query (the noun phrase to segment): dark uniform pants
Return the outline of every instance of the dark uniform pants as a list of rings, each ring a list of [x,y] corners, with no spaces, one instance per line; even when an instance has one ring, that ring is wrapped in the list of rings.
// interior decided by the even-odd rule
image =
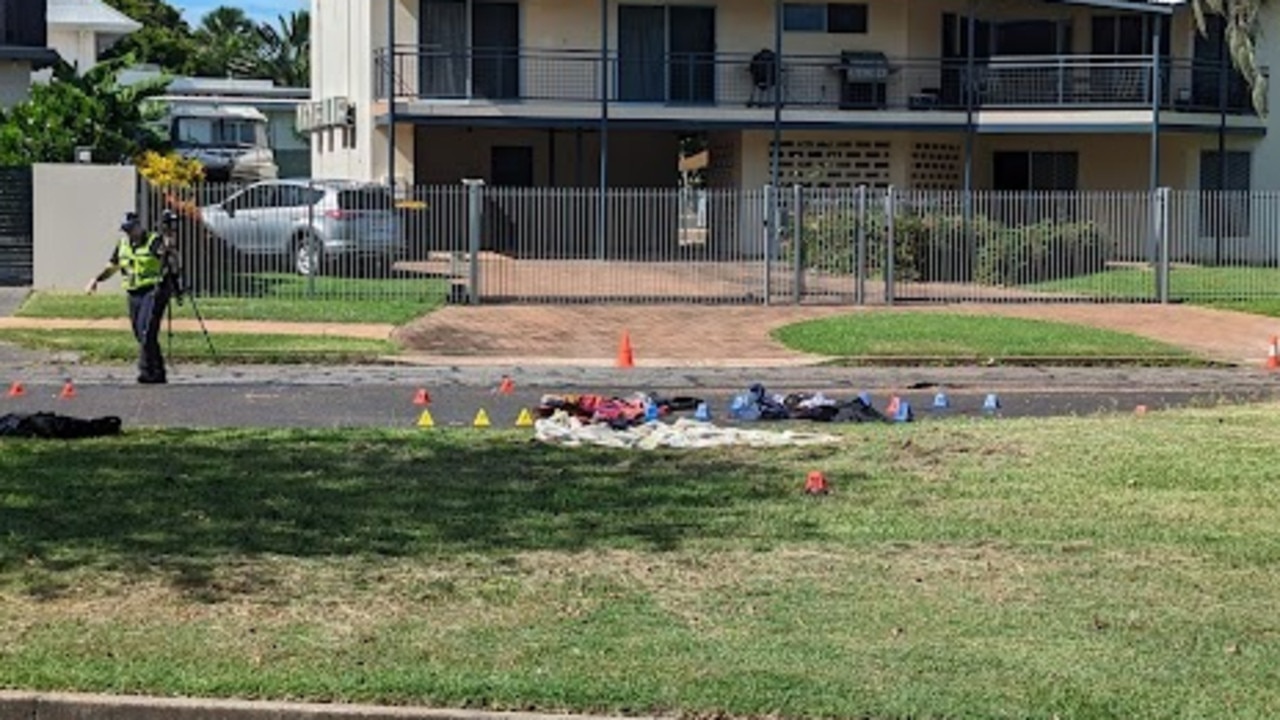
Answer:
[[[164,382],[166,378],[166,370],[159,339],[163,320],[170,298],[170,290],[166,282],[146,289],[128,292],[129,309],[133,333],[140,347],[140,353],[138,366],[140,382]]]

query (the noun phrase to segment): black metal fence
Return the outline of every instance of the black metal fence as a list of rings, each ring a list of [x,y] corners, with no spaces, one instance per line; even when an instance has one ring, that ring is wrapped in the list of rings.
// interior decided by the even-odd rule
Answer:
[[[0,286],[29,286],[33,279],[33,243],[34,229],[33,206],[33,175],[30,167],[0,167]]]

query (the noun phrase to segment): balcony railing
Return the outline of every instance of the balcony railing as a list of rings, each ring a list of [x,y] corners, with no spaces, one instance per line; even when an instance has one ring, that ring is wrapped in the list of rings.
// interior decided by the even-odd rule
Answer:
[[[394,96],[402,100],[562,103],[601,103],[607,75],[609,102],[721,108],[747,107],[772,108],[776,99],[787,109],[961,111],[968,109],[1149,109],[1152,105],[1152,76],[1150,58],[1113,56],[1002,57],[976,60],[972,67],[963,59],[891,59],[877,53],[848,52],[830,56],[784,55],[780,62],[758,56],[724,53],[674,53],[655,61],[584,50],[489,50],[453,51],[419,47],[395,47],[393,54],[381,49],[375,61],[377,96],[387,99],[389,57],[394,69]],[[1161,65],[1160,100],[1163,110],[1209,113],[1253,114],[1249,90],[1236,74],[1217,65],[1185,60],[1165,60]]]

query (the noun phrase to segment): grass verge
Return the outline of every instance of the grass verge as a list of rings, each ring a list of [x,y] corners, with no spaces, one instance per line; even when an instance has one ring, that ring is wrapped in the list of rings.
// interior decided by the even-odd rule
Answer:
[[[1276,406],[1052,420],[966,421],[850,428],[846,442],[829,448],[634,453],[536,446],[515,432],[148,432],[75,444],[11,441],[0,448],[0,685],[16,688],[421,704],[518,709],[779,717],[1273,717],[1280,712],[1280,635],[1273,610],[1280,583],[1280,490],[1274,481]],[[813,500],[798,492],[806,471],[825,469],[834,495]]]
[[[167,359],[181,361],[281,364],[292,363],[353,363],[370,362],[381,356],[394,355],[400,350],[393,342],[342,337],[219,333],[210,336],[216,353],[211,353],[204,335],[199,332],[174,332],[171,345],[167,335],[162,335],[161,346]],[[65,329],[52,330],[0,329],[0,342],[7,342],[28,349],[75,353],[87,362],[134,362],[138,355],[138,346],[130,331]]]
[[[443,305],[448,288],[448,284],[437,279],[414,280],[404,279],[378,280],[334,278],[317,278],[313,288],[306,279],[297,276],[264,274],[255,277],[254,291],[235,296],[217,295],[199,296],[195,299],[205,319],[304,322],[403,324],[434,311]],[[17,312],[17,316],[39,318],[107,319],[127,315],[125,297],[117,292],[90,296],[80,293],[34,292]],[[185,307],[175,307],[175,317],[195,317],[189,302]]]
[[[784,345],[797,351],[843,358],[857,358],[859,362],[874,363],[878,358],[898,362],[913,358],[939,363],[976,362],[1034,363],[1042,361],[1080,361],[1134,364],[1196,362],[1189,354],[1178,348],[1132,335],[1070,324],[1026,319],[925,312],[896,312],[892,313],[863,313],[825,318],[788,325],[774,331],[773,336]]]
[[[1221,302],[1233,302],[1231,298],[1280,293],[1280,269],[1253,267],[1207,267],[1174,265],[1169,276],[1170,298],[1202,304],[1215,305]],[[1031,285],[1026,288],[1038,291],[1112,299],[1153,300],[1157,298],[1155,273],[1150,267],[1122,267],[1099,273]],[[1280,302],[1280,298],[1269,301],[1273,307]]]

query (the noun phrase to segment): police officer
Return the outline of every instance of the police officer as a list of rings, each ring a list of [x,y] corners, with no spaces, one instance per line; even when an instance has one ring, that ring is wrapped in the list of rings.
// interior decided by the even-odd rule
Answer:
[[[145,229],[136,213],[129,212],[120,228],[125,234],[118,242],[105,269],[91,280],[86,289],[89,294],[96,292],[99,284],[121,271],[123,277],[122,283],[128,295],[128,306],[133,331],[140,348],[138,383],[147,384],[162,384],[167,382],[165,363],[161,351],[159,339],[162,323],[173,289],[168,270],[172,266],[171,251],[163,236]]]

